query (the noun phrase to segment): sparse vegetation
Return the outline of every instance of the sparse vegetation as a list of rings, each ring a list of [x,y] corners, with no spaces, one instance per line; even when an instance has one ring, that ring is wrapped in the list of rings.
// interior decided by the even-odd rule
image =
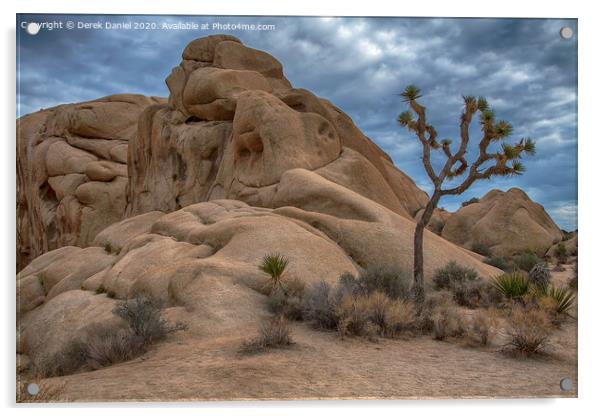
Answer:
[[[507,272],[511,271],[513,268],[512,264],[509,261],[502,257],[491,257],[484,259],[483,262],[491,266],[495,267],[504,271]]]
[[[305,286],[304,282],[296,278],[283,282],[284,290],[278,289],[271,292],[268,296],[268,306],[271,312],[277,315],[282,314],[287,318],[291,320],[301,320],[303,317],[303,300],[305,292]]]
[[[575,262],[573,268],[574,273],[568,284],[568,285],[572,290],[577,291],[578,289],[578,260],[575,260]]]
[[[543,352],[546,346],[553,328],[549,317],[544,310],[536,308],[529,308],[516,304],[511,310],[507,321],[508,323],[507,334],[508,342],[505,349],[510,352],[518,354],[522,356],[531,356],[535,354]]]
[[[125,320],[134,335],[142,338],[144,344],[149,345],[153,343],[164,339],[169,333],[185,328],[182,324],[171,326],[161,317],[161,304],[146,295],[138,295],[133,298],[121,302],[114,308],[113,313]]]
[[[471,245],[471,251],[484,256],[486,257],[490,257],[492,253],[491,252],[490,248],[486,245],[482,243],[478,242],[476,242]]]
[[[451,289],[453,285],[464,282],[477,280],[478,276],[477,273],[472,269],[461,266],[453,260],[443,267],[435,270],[434,281],[436,289]]]
[[[466,331],[466,324],[464,318],[455,307],[446,305],[435,307],[432,317],[433,325],[433,338],[436,340],[443,340],[447,338],[459,337],[464,335]]]
[[[541,260],[535,253],[528,251],[519,254],[512,257],[512,262],[514,263],[515,267],[526,272],[528,272],[537,264],[541,262]]]
[[[412,276],[410,272],[401,268],[386,266],[370,266],[361,272],[357,280],[357,288],[364,294],[368,295],[376,291],[382,292],[392,299],[408,299],[410,296],[410,292],[412,281]],[[352,286],[354,285],[353,279],[353,275],[346,275],[344,279],[347,279],[346,284]]]
[[[336,329],[338,320],[336,315],[337,301],[334,296],[332,288],[330,284],[324,281],[320,281],[311,285],[304,298],[303,314],[304,319],[311,322],[318,327],[324,329]]]
[[[513,300],[526,295],[529,289],[529,283],[528,276],[523,272],[515,271],[510,273],[506,273],[496,277],[492,281],[493,286],[508,300]]]
[[[272,318],[262,323],[259,328],[257,337],[242,344],[240,351],[247,354],[260,352],[270,348],[280,348],[289,346],[293,343],[290,331],[290,327],[284,316],[280,315]]]
[[[478,198],[474,197],[462,202],[461,206],[463,207],[476,203],[477,203],[481,200]]]
[[[489,344],[499,325],[498,312],[493,308],[477,311],[471,318],[468,331],[473,341],[475,341],[478,345],[485,346]]]
[[[42,377],[49,377],[62,376],[84,371],[93,370],[113,364],[130,360],[146,352],[152,344],[165,338],[168,334],[177,330],[186,329],[182,323],[172,326],[162,319],[160,305],[144,295],[139,295],[132,299],[120,302],[112,312],[122,318],[128,324],[127,328],[118,328],[99,325],[88,329],[88,336],[83,339],[75,339],[67,343],[63,349],[49,356],[44,356],[38,359],[36,363],[37,372]]]
[[[101,285],[97,287],[95,291],[96,294],[101,294],[106,293],[106,290],[103,285]]]

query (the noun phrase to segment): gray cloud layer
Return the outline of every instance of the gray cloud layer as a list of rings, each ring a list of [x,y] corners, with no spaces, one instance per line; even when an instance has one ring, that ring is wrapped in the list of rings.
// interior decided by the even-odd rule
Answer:
[[[269,52],[282,62],[287,76],[296,87],[302,87],[330,100],[349,114],[363,131],[390,154],[397,165],[427,191],[431,189],[419,159],[419,148],[415,138],[397,126],[395,118],[404,108],[397,94],[408,84],[413,83],[422,89],[430,121],[442,136],[457,140],[462,94],[482,95],[488,98],[499,117],[514,123],[516,139],[525,136],[534,137],[538,146],[537,156],[524,161],[528,171],[522,177],[500,178],[477,184],[462,196],[442,200],[442,206],[454,211],[464,199],[481,196],[492,188],[521,187],[536,201],[544,205],[559,226],[566,229],[576,229],[577,210],[577,40],[563,40],[559,35],[560,27],[569,26],[577,33],[576,20],[520,19],[343,18],[143,16],[79,16],[19,15],[17,25],[22,21],[121,21],[271,24],[277,25],[274,31],[211,30],[207,31],[121,30],[43,30],[34,37],[18,29],[18,116],[62,103],[82,101],[122,92],[164,96],[168,94],[164,79],[178,62],[184,46],[192,39],[214,33],[231,33],[249,46]],[[479,131],[475,127],[472,137],[476,140]]]

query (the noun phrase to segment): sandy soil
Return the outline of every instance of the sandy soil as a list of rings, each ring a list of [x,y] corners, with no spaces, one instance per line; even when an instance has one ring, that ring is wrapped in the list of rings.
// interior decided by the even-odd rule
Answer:
[[[62,385],[61,400],[78,401],[171,401],[283,399],[365,399],[532,397],[575,397],[577,393],[577,322],[570,319],[551,337],[550,354],[536,358],[522,359],[510,357],[500,351],[504,341],[503,329],[496,337],[493,344],[486,348],[471,347],[463,340],[437,342],[426,336],[394,340],[380,339],[376,342],[361,339],[341,338],[334,332],[317,331],[304,323],[293,323],[294,346],[284,349],[274,349],[255,355],[243,355],[238,352],[241,343],[255,335],[255,327],[229,338],[210,339],[194,333],[177,333],[136,360],[93,372],[78,374],[51,380]],[[572,276],[572,266],[567,266],[567,271],[553,273],[553,282],[559,284]],[[574,385],[572,391],[562,392],[558,383],[565,377],[571,377]]]

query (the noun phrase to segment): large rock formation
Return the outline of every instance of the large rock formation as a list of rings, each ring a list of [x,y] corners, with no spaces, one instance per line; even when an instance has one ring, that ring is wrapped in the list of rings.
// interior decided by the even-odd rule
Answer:
[[[170,91],[168,104],[149,106],[141,116],[138,126],[138,134],[130,146],[129,163],[131,169],[128,197],[128,215],[137,214],[155,210],[172,211],[197,202],[223,198],[241,200],[255,206],[276,207],[274,199],[284,173],[295,168],[306,169],[375,201],[404,217],[412,218],[415,212],[425,205],[427,197],[411,179],[395,168],[388,156],[357,129],[349,117],[329,102],[317,97],[307,90],[293,88],[283,74],[282,65],[268,54],[244,46],[235,37],[219,35],[195,40],[186,47],[181,64],[174,68],[166,81]]]
[[[138,95],[114,95],[89,102],[62,105],[27,115],[17,120],[17,269],[19,270],[33,259],[47,251],[68,245],[87,246],[101,229],[123,218],[126,203],[125,190],[127,183],[127,164],[128,142],[135,136],[138,117],[144,108],[162,100]]]
[[[527,250],[532,250],[542,257],[554,243],[561,240],[563,234],[541,205],[534,202],[521,189],[513,188],[505,192],[498,190],[492,190],[477,202],[464,206],[447,218],[441,234],[443,238],[470,249],[475,244],[483,245],[489,248],[494,256],[507,256]]]

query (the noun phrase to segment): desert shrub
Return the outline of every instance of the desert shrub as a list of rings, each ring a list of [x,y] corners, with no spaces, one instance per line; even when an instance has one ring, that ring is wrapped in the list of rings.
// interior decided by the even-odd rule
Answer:
[[[106,293],[106,290],[103,285],[100,285],[100,286],[96,288],[95,293],[96,294],[101,294]]]
[[[506,272],[513,270],[513,266],[509,261],[502,257],[491,257],[483,260],[484,263],[502,270]]]
[[[527,308],[517,304],[511,309],[507,322],[508,325],[507,332],[508,343],[506,345],[506,350],[525,356],[530,356],[542,352],[545,348],[552,330],[552,326],[548,314],[543,310],[536,308]]]
[[[437,289],[450,289],[453,284],[474,280],[478,277],[477,273],[472,269],[461,266],[454,261],[451,261],[443,267],[436,270],[434,277],[434,282]]]
[[[146,295],[137,295],[134,298],[119,302],[113,310],[114,314],[124,319],[132,331],[134,335],[141,337],[144,343],[149,344],[164,339],[169,333],[180,329],[184,329],[183,325],[179,324],[173,327],[168,324],[161,316],[161,304]]]
[[[472,340],[480,345],[485,346],[489,344],[492,336],[497,330],[499,323],[498,315],[496,310],[492,308],[489,309],[476,311],[471,318],[468,331]]]
[[[535,253],[528,251],[519,254],[512,257],[512,261],[517,268],[526,272],[528,272],[538,263],[542,261],[538,257]]]
[[[414,328],[416,316],[414,303],[404,300],[393,300],[385,311],[384,318],[384,325],[382,329],[383,335],[389,337],[394,337],[403,332],[408,331]]]
[[[63,376],[76,373],[85,369],[88,357],[86,343],[82,340],[77,339],[67,343],[63,349],[49,355],[44,355],[38,358],[35,362],[35,366],[38,376],[43,378]]]
[[[36,363],[38,374],[43,377],[49,377],[62,376],[79,372],[93,370],[110,365],[130,360],[146,352],[152,343],[165,338],[169,332],[185,329],[184,325],[179,323],[175,326],[171,326],[161,318],[161,308],[146,296],[140,295],[132,299],[120,302],[112,312],[126,321],[128,328],[117,328],[100,325],[88,328],[88,335],[82,339],[75,339],[65,345],[63,349],[49,356],[42,356]]]
[[[287,318],[291,320],[303,320],[303,299],[305,291],[305,284],[302,280],[295,278],[283,282],[283,288],[277,288],[269,293],[267,301],[269,310],[275,314],[282,314]]]
[[[303,318],[314,323],[317,327],[325,329],[336,329],[338,321],[336,311],[337,306],[334,297],[334,292],[330,284],[322,280],[311,285],[307,291],[303,301]]]
[[[427,293],[423,304],[415,305],[416,309],[414,324],[416,329],[424,334],[432,334],[434,326],[433,317],[435,310],[441,307],[451,307],[454,303],[451,293],[447,291],[436,291],[438,292]]]
[[[550,271],[546,262],[540,262],[535,265],[529,272],[529,282],[539,288],[545,290],[549,286],[550,278]]]
[[[86,341],[87,354],[86,367],[92,370],[131,360],[147,351],[148,347],[143,338],[134,334],[130,329],[122,329],[104,328],[104,330],[97,331],[90,337]]]
[[[411,329],[413,325],[415,313],[413,304],[408,301],[397,299],[391,299],[381,292],[374,292],[366,298],[362,297],[356,298],[356,302],[364,302],[370,321],[378,328],[380,335],[388,337],[395,337],[403,331]]]
[[[259,328],[257,337],[243,343],[240,350],[244,353],[254,353],[259,352],[268,348],[280,348],[288,346],[293,343],[290,332],[290,327],[284,316],[281,315],[273,317],[267,321],[262,323]]]
[[[471,308],[473,309],[485,304],[490,304],[489,293],[485,293],[489,285],[479,278],[473,280],[467,280],[457,281],[452,283],[450,289],[453,296],[453,300],[460,306]]]
[[[374,334],[376,329],[371,319],[368,301],[366,296],[355,297],[345,294],[339,303],[336,310],[336,314],[338,319],[337,328],[341,336],[347,336],[351,335],[358,336],[370,336]]]
[[[259,264],[259,269],[269,275],[271,280],[272,289],[283,289],[282,280],[282,276],[285,270],[288,265],[289,261],[286,257],[278,253],[271,253],[264,256],[260,265]]]
[[[471,251],[477,253],[486,257],[490,257],[492,253],[491,252],[490,248],[486,245],[482,243],[478,242],[476,242],[471,245]]]
[[[568,255],[568,252],[564,243],[562,242],[556,245],[553,253],[554,255],[561,264],[566,263]]]
[[[470,198],[470,199],[463,202],[462,202],[461,206],[463,207],[467,206],[471,204],[478,203],[480,201],[479,198],[473,197],[474,198]]]
[[[382,266],[370,266],[361,272],[357,280],[357,284],[360,290],[365,294],[369,294],[376,291],[382,292],[392,299],[409,299],[411,286],[413,281],[413,276],[409,271],[398,267]],[[347,283],[352,283],[349,278],[347,275]]]
[[[496,277],[492,280],[492,284],[506,299],[511,300],[519,298],[527,294],[529,289],[529,282],[528,277],[525,273],[518,271],[506,273]]]
[[[432,317],[433,325],[433,338],[436,340],[443,340],[452,337],[459,337],[465,334],[466,330],[465,320],[455,307],[445,306],[441,306],[434,309]]]

